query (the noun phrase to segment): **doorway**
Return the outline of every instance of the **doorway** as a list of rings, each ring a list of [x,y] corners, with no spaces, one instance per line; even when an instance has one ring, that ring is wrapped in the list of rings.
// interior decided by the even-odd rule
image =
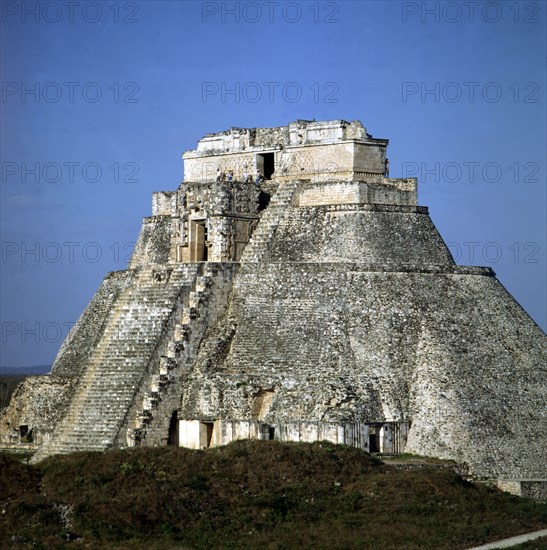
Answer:
[[[214,422],[200,422],[200,448],[209,448],[211,445],[213,434],[214,426]]]
[[[372,426],[370,427],[369,428],[369,453],[377,453],[379,452],[379,448],[377,436],[378,435],[376,426]]]
[[[270,180],[272,176],[275,171],[275,155],[273,152],[271,153],[256,154],[256,163],[257,171],[263,176],[265,180]]]
[[[167,444],[174,446],[179,446],[179,427],[178,414],[175,409],[172,414],[170,421],[168,435],[168,439]]]
[[[200,221],[191,220],[191,261],[199,262],[204,261],[208,261],[207,232],[207,227],[206,220]]]

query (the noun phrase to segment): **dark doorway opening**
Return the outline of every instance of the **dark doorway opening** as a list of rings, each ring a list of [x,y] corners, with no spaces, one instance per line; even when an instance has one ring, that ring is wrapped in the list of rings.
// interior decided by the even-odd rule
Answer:
[[[176,410],[172,414],[169,426],[168,438],[167,445],[179,446],[179,429],[178,414]]]
[[[213,422],[202,422],[202,427],[204,428],[204,432],[203,434],[204,438],[202,442],[202,446],[206,448],[210,447],[211,446],[212,438],[213,434],[214,424]]]
[[[376,429],[374,428],[369,428],[369,452],[372,453],[378,453],[379,451],[378,441],[377,436]]]
[[[20,427],[19,425],[19,430],[20,438],[21,442],[32,442],[32,429],[29,430],[28,426],[26,425],[21,425]]]
[[[257,171],[263,176],[265,180],[270,180],[275,170],[275,160],[274,153],[264,153],[262,154],[257,154],[256,161],[257,167]]]
[[[259,430],[258,439],[261,440],[274,440],[275,436],[275,426],[270,425],[265,423],[261,423],[260,425],[259,423]]]

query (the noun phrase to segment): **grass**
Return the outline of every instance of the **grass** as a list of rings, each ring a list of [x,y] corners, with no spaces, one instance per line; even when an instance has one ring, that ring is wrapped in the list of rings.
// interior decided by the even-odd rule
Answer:
[[[22,464],[15,456],[0,453],[0,548],[126,548],[130,549],[239,548],[289,549],[297,547],[320,549],[416,549],[420,548],[459,549],[547,527],[547,506],[466,482],[448,468],[425,467],[414,471],[391,467],[357,449],[325,443],[301,444],[241,441],[219,448],[197,451],[171,447],[136,449],[103,453],[82,453],[53,457],[36,466]]]

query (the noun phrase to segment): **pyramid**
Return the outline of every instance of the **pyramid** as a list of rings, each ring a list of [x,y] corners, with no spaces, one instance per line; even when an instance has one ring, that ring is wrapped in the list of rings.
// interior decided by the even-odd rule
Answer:
[[[547,498],[547,347],[545,334],[511,296],[488,267],[458,266],[431,220],[427,208],[417,204],[417,179],[388,177],[387,140],[373,138],[359,121],[297,121],[278,128],[235,128],[203,137],[195,150],[184,153],[185,179],[176,191],[153,193],[152,216],[145,219],[128,268],[108,275],[60,349],[50,375],[25,379],[0,417],[0,444],[4,447],[31,448],[36,462],[52,454],[146,445],[177,445],[201,449],[244,438],[295,441],[329,440],[385,455],[412,453],[452,460],[465,465],[475,478],[494,480],[505,490],[537,498]]]

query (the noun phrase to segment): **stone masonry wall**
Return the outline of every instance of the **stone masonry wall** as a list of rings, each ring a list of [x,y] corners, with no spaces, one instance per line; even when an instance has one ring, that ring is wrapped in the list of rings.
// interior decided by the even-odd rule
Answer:
[[[242,257],[243,262],[270,261],[297,262],[354,261],[387,266],[415,264],[420,265],[451,265],[455,262],[430,218],[427,208],[404,204],[370,204],[366,185],[362,182],[340,182],[336,184],[310,184],[304,181],[292,180],[280,185]],[[316,205],[322,201],[329,202],[333,188],[349,202],[330,205]],[[415,181],[398,180],[401,189],[407,186],[415,191]],[[314,202],[316,206],[302,206],[302,200]]]
[[[28,377],[18,386],[13,394],[9,406],[2,410],[0,417],[0,445],[8,447],[27,443],[20,436],[20,426],[25,426],[28,434],[27,440],[32,446],[41,445],[50,438],[54,427],[62,416],[71,393],[74,381],[72,377],[50,376],[34,376]]]
[[[380,177],[375,180],[358,182],[357,184],[349,184],[345,182],[330,182],[309,184],[301,188],[295,200],[298,206],[304,207],[358,204],[377,204],[417,206],[416,179],[406,178],[397,179]]]
[[[177,192],[169,191],[161,191],[159,192],[154,192],[152,195],[152,216],[168,215],[172,215],[176,210]]]
[[[128,267],[131,269],[152,264],[164,264],[169,263],[171,254],[171,248],[174,234],[176,227],[174,222],[170,216],[163,215],[144,218],[138,238]]]
[[[269,128],[235,128],[215,134],[209,134],[199,141],[197,149],[183,153],[185,164],[185,182],[205,182],[214,180],[217,169],[224,172],[232,171],[236,180],[242,181],[244,173],[254,175],[261,165],[261,154],[274,153],[275,178],[279,180],[299,179],[304,178],[314,181],[353,180],[365,175],[384,175],[388,140],[372,138],[359,121],[350,122],[339,120],[318,122],[300,120],[283,127]]]
[[[407,451],[466,462],[476,474],[487,477],[526,478],[544,479],[547,452],[543,443],[546,425],[544,398],[547,389],[543,369],[547,357],[542,332],[487,270],[451,267],[378,272],[357,264],[268,264],[241,267],[228,316],[209,337],[219,345],[200,354],[183,395],[181,418],[251,418],[254,401],[262,390],[274,391],[273,399],[264,421],[270,423],[303,419],[336,422],[368,422],[412,420]]]
[[[448,265],[454,263],[450,253],[434,226],[425,208],[398,206],[366,205],[360,206],[341,205],[310,208],[286,208],[269,246],[269,261],[309,262],[328,261],[355,261],[385,265],[412,264],[435,264]]]
[[[243,174],[247,173],[254,177],[257,170],[257,156],[265,152],[273,152],[275,156],[275,178],[283,180],[305,178],[315,182],[356,179],[355,174],[359,177],[372,174],[383,175],[385,166],[385,143],[381,147],[376,144],[367,145],[350,141],[346,142],[309,145],[292,145],[280,149],[279,144],[270,149],[242,150],[215,152],[208,154],[202,153],[195,159],[189,154],[185,154],[185,182],[214,182],[218,168],[224,173],[233,172],[235,181],[243,181]]]
[[[369,425],[356,422],[340,423],[335,423],[312,421],[300,421],[286,422],[274,425],[266,424],[258,420],[246,420],[218,419],[208,423],[211,434],[207,434],[207,423],[200,420],[181,420],[179,434],[181,446],[189,448],[198,449],[228,444],[234,441],[244,439],[272,440],[298,442],[306,442],[327,441],[337,444],[352,446],[362,449],[368,452],[399,453],[406,440],[407,428],[407,423],[390,423]]]

